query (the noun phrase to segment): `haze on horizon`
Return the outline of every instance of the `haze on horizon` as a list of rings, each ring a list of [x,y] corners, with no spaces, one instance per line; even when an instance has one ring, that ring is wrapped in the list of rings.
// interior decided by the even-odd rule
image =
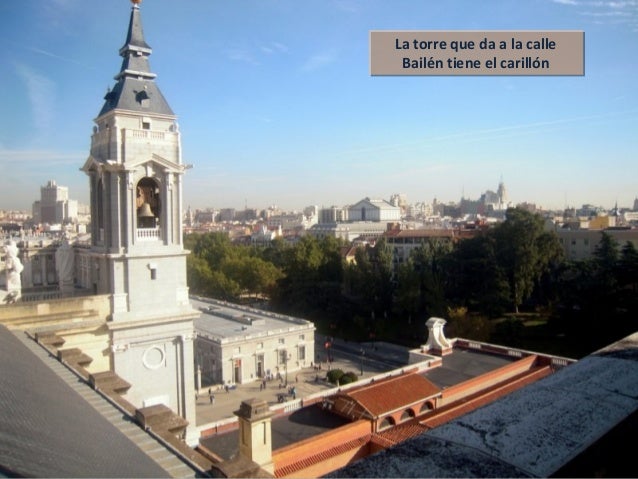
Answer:
[[[149,60],[159,86],[178,118],[182,135],[183,161],[194,166],[185,174],[184,205],[194,208],[212,207],[263,208],[274,204],[284,209],[351,204],[364,197],[389,198],[392,193],[406,193],[409,203],[477,199],[484,190],[495,190],[502,177],[512,202],[531,202],[548,209],[589,203],[605,207],[630,206],[638,195],[638,97],[636,89],[638,46],[638,0],[515,0],[420,2],[413,0],[317,0],[300,4],[291,0],[192,1],[146,0],[141,5],[145,36],[154,51]],[[88,3],[81,0],[32,0],[1,3],[0,97],[4,114],[0,120],[0,209],[29,209],[48,179],[69,187],[71,197],[88,204],[88,178],[79,170],[88,156],[92,126],[122,61],[117,52],[125,40],[131,4],[124,0]],[[585,34],[585,77],[370,77],[369,72],[369,30],[583,30]]]

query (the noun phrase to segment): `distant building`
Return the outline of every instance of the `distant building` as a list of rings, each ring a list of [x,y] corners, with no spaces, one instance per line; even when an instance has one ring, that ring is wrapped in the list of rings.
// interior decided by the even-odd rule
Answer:
[[[401,212],[401,216],[406,216],[408,213],[408,207],[409,209],[407,195],[405,194],[393,194],[390,198],[389,203],[394,206],[400,208]]]
[[[348,208],[348,221],[352,222],[359,221],[383,222],[394,221],[399,221],[401,218],[401,208],[393,205],[386,201],[381,199],[374,199],[366,198]]]
[[[347,221],[348,217],[347,212],[347,208],[343,208],[334,206],[327,208],[322,208],[319,212],[319,224],[328,224]]]
[[[638,229],[609,229],[603,230],[581,229],[577,230],[565,229],[557,229],[556,233],[563,248],[566,258],[573,260],[585,260],[591,258],[599,243],[602,237],[603,232],[611,236],[621,246],[630,241],[638,250]]]
[[[366,198],[347,208],[334,207],[321,209],[319,213],[319,222],[315,224],[308,230],[308,234],[320,239],[327,236],[343,239],[349,242],[362,236],[375,239],[384,233],[388,223],[402,220],[401,208],[393,205],[386,200]]]
[[[233,208],[222,208],[219,213],[219,220],[223,222],[227,222],[234,221],[235,219],[235,209]]]
[[[41,187],[41,197],[39,201],[34,202],[32,210],[34,222],[38,223],[59,224],[77,222],[78,216],[78,201],[69,199],[68,187],[58,186],[54,180],[50,180],[46,185]]]
[[[509,201],[506,188],[502,180],[499,183],[496,193],[488,189],[482,196],[479,201],[482,207],[482,211],[477,212],[480,214],[489,215],[496,212],[503,212],[513,205]]]
[[[212,209],[208,209],[203,211],[197,210],[194,215],[193,224],[201,225],[208,224],[212,224],[216,222],[216,217],[218,216],[218,212]]]
[[[599,206],[589,205],[591,204],[585,204],[575,211],[576,216],[586,218],[596,217],[597,216],[605,213],[605,209]]]
[[[399,265],[408,260],[413,250],[417,249],[429,241],[437,241],[447,243],[452,243],[455,239],[455,235],[454,230],[448,229],[409,230],[401,230],[397,228],[393,228],[384,233],[382,237],[385,239],[387,248],[391,251],[393,264],[395,268]]]
[[[318,239],[328,237],[332,237],[342,239],[348,242],[351,242],[360,237],[365,237],[370,240],[380,237],[387,230],[387,223],[383,222],[351,222],[324,224],[317,224],[312,226],[307,233]]]
[[[257,246],[269,246],[275,238],[283,236],[282,230],[281,226],[270,228],[265,225],[260,225],[257,231],[253,233],[250,238],[251,244]]]
[[[601,215],[590,218],[589,223],[589,229],[596,230],[611,228],[617,226],[616,222],[617,218],[616,216],[608,215]]]

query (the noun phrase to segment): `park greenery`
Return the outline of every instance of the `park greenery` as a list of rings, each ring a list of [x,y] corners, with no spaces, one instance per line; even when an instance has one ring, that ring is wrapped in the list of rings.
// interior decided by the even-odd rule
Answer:
[[[423,343],[427,337],[425,322],[429,317],[438,316],[448,320],[447,336],[487,341],[572,357],[581,357],[636,330],[638,325],[638,253],[631,242],[619,246],[608,233],[601,231],[601,240],[592,258],[581,261],[567,261],[557,235],[545,229],[541,216],[513,207],[507,211],[505,221],[473,237],[453,243],[432,239],[419,246],[405,262],[393,267],[393,253],[382,238],[373,246],[358,247],[354,262],[346,262],[342,253],[349,246],[336,238],[316,239],[308,234],[292,245],[279,237],[266,247],[233,244],[224,233],[192,234],[185,238],[186,247],[193,253],[188,257],[188,280],[192,293],[237,302],[267,302],[268,307],[279,312],[300,316],[314,321],[320,333],[340,336],[353,341],[387,340],[413,346]]]

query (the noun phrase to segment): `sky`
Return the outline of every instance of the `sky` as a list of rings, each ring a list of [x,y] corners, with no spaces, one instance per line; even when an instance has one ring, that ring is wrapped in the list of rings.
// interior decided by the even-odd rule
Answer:
[[[145,38],[153,50],[149,61],[158,85],[179,119],[184,162],[194,165],[184,178],[184,204],[193,208],[263,208],[274,205],[289,211],[311,206],[351,205],[366,197],[389,199],[393,193],[406,194],[409,203],[476,199],[503,180],[512,203],[531,202],[547,209],[587,204],[631,207],[638,191],[638,0],[296,0],[144,0],[140,5]],[[80,169],[89,155],[91,130],[122,61],[117,52],[125,41],[131,6],[128,0],[1,0],[0,15],[0,209],[30,209],[48,179],[69,187],[70,197],[88,204],[88,178]],[[585,31],[585,75],[552,77],[370,76],[369,32],[373,30],[576,30]]]

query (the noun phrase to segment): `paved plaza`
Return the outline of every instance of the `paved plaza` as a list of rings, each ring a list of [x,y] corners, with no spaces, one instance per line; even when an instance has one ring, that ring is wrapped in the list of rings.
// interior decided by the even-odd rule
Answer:
[[[364,349],[363,360],[363,377],[366,378],[397,367],[398,356],[407,360],[407,350],[389,345],[365,343],[364,344],[346,343],[342,340],[335,339],[330,354],[333,360],[329,367],[325,361],[321,365],[321,370],[310,367],[288,373],[288,388],[279,386],[285,382],[284,374],[281,382],[275,379],[267,381],[265,389],[260,388],[260,382],[256,381],[238,385],[227,392],[217,385],[211,388],[215,400],[211,403],[208,392],[208,387],[202,387],[197,397],[196,416],[196,425],[200,426],[234,416],[233,412],[239,409],[240,403],[245,400],[253,398],[263,399],[271,405],[278,405],[278,394],[287,393],[289,388],[294,386],[296,390],[296,397],[300,399],[321,391],[325,391],[336,387],[324,379],[328,369],[341,369],[345,372],[351,371],[360,376],[362,364],[361,350]],[[316,356],[325,360],[325,352],[323,348],[324,336],[317,335],[316,342]],[[287,395],[287,399],[291,400],[293,396]],[[388,362],[379,359],[388,358]]]

